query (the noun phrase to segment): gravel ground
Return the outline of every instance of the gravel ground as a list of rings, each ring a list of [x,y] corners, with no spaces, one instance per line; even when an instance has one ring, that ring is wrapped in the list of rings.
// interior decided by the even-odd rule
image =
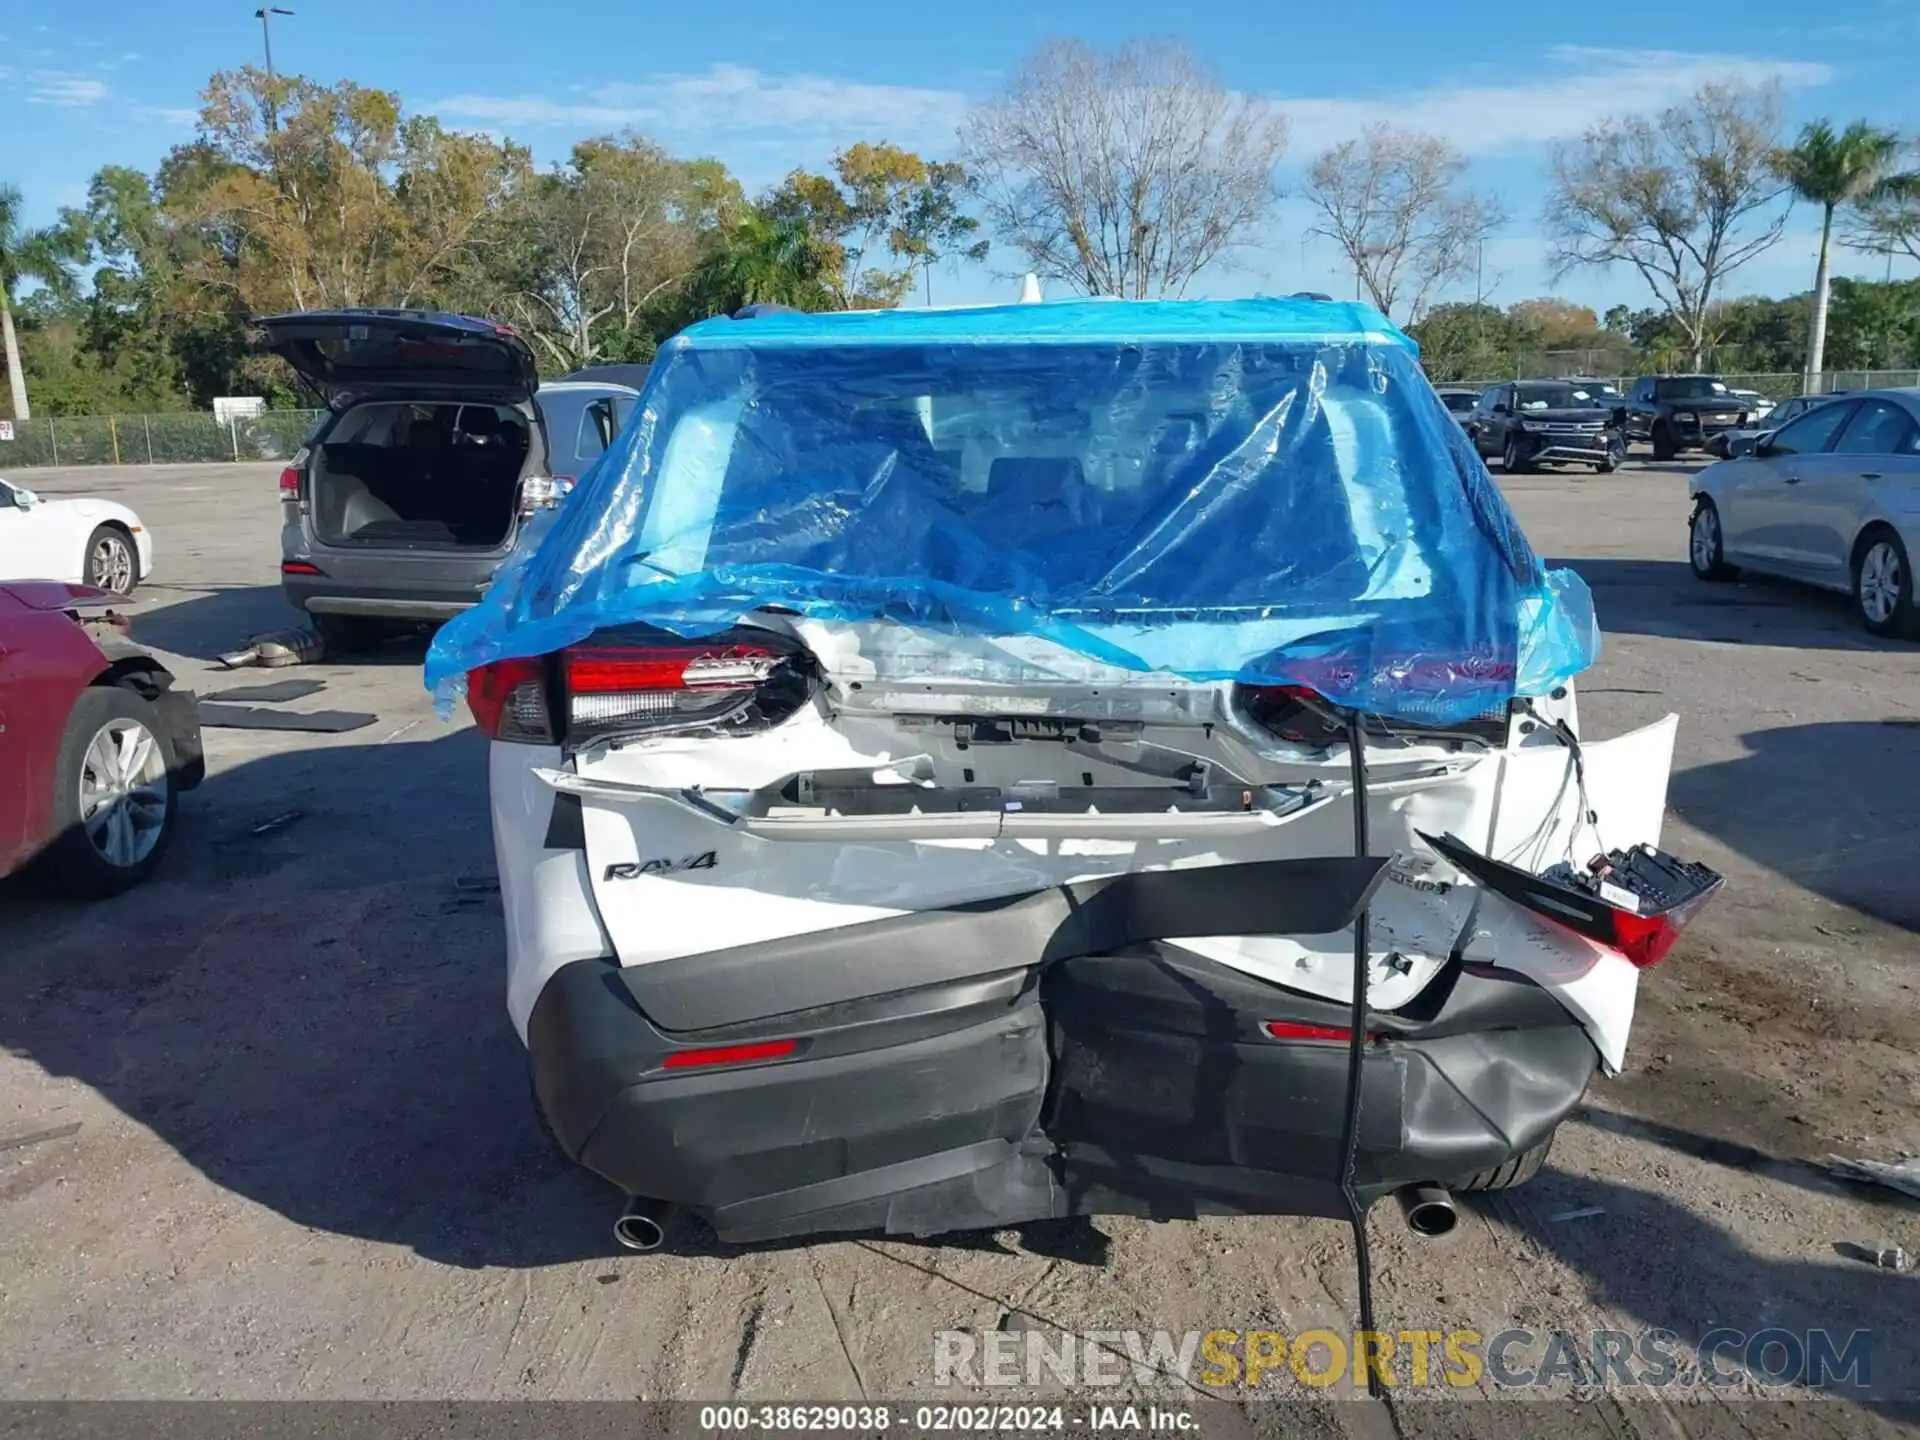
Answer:
[[[614,1197],[550,1155],[530,1114],[523,1061],[503,1014],[498,901],[457,889],[457,876],[491,871],[481,742],[469,726],[440,723],[418,683],[419,644],[364,663],[303,668],[329,688],[309,705],[377,712],[376,726],[338,737],[209,730],[210,778],[190,800],[164,872],[142,892],[84,910],[0,885],[0,1140],[78,1124],[76,1132],[0,1151],[0,1398],[873,1399],[931,1395],[932,1332],[949,1329],[1342,1330],[1353,1325],[1354,1268],[1345,1228],[1315,1221],[1097,1222],[937,1243],[853,1239],[742,1252],[615,1256],[608,1236]],[[1837,1400],[1790,1412],[1793,1433],[1863,1434],[1920,1418],[1910,1276],[1863,1264],[1855,1247],[1920,1246],[1913,1205],[1829,1181],[1817,1165],[1829,1151],[1882,1158],[1920,1150],[1912,963],[1920,776],[1920,649],[1871,640],[1839,599],[1764,582],[1709,588],[1686,572],[1684,472],[1635,465],[1607,478],[1531,477],[1505,485],[1535,545],[1588,577],[1607,632],[1605,657],[1581,686],[1582,729],[1598,738],[1678,710],[1682,718],[1667,843],[1725,871],[1729,890],[1644,984],[1628,1074],[1598,1087],[1534,1185],[1471,1206],[1453,1237],[1417,1242],[1387,1206],[1371,1224],[1380,1323],[1398,1329],[1672,1330],[1690,1345],[1715,1327],[1872,1330],[1872,1411]],[[292,621],[278,596],[274,467],[222,466],[23,473],[47,494],[97,492],[134,503],[156,535],[160,559],[135,624],[202,693],[272,675],[222,675],[207,662],[247,634]],[[1786,1433],[1790,1411],[1697,1391],[1608,1397],[1576,1412],[1602,1434]],[[1486,1434],[1494,1417],[1570,1434],[1571,1414],[1521,1409],[1404,1408],[1426,1433]],[[1366,1432],[1370,1407],[1335,1405],[1288,1433]],[[1116,1394],[1193,1395],[1136,1381]]]

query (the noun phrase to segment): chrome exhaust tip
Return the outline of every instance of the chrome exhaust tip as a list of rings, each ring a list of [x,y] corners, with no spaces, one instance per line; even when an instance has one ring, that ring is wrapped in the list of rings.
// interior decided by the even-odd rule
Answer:
[[[1408,1226],[1416,1234],[1430,1239],[1449,1234],[1458,1224],[1458,1214],[1452,1196],[1446,1188],[1438,1185],[1426,1184],[1406,1187],[1397,1192]]]
[[[664,1243],[674,1208],[670,1203],[639,1196],[631,1197],[613,1225],[614,1240],[623,1248],[640,1254],[658,1250]]]

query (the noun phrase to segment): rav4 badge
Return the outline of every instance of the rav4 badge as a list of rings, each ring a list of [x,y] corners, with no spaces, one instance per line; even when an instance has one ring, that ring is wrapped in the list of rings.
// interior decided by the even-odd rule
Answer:
[[[713,869],[717,867],[717,853],[710,850],[699,854],[678,859],[656,858],[633,862],[610,864],[605,869],[603,878],[608,881],[630,879],[647,876]]]

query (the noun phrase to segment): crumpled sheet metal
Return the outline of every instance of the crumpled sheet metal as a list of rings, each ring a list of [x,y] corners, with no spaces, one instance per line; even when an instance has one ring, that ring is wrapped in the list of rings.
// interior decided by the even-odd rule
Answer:
[[[677,336],[658,356],[635,421],[575,490],[538,544],[515,552],[479,606],[444,626],[429,653],[426,680],[446,708],[477,665],[554,651],[608,626],[641,623],[687,638],[714,634],[769,606],[822,621],[891,619],[933,633],[1038,638],[1097,664],[1200,680],[1307,686],[1340,704],[1417,722],[1460,720],[1571,678],[1595,660],[1600,642],[1587,587],[1572,572],[1544,570],[1482,464],[1419,370],[1415,344],[1370,308],[1330,302],[1254,300],[1226,302],[1074,302],[942,311],[898,311],[708,320]]]

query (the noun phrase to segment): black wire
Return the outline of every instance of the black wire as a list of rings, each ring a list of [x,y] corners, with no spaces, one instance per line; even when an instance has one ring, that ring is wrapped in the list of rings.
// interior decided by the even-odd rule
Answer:
[[[1360,1329],[1367,1338],[1375,1334],[1371,1265],[1366,1212],[1355,1189],[1361,1087],[1367,1015],[1370,944],[1367,907],[1363,907],[1354,921],[1354,971],[1346,1101],[1339,1180],[1353,1235],[1357,1270]],[[1364,731],[1359,712],[1350,710],[1347,723],[1354,822],[1354,847],[1357,858],[1369,854],[1368,811],[1368,786]],[[1374,1364],[1367,1364],[1368,1396],[1384,1402],[1387,1397]],[[1360,1338],[1359,1345],[1366,1348],[1369,1339]]]

